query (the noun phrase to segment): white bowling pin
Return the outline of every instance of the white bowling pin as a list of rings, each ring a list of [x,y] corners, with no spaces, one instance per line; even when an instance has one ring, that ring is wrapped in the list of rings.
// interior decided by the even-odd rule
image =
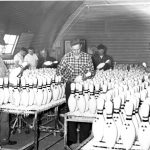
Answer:
[[[97,99],[99,97],[100,87],[100,86],[97,82],[95,85],[95,98]]]
[[[47,90],[48,94],[47,103],[50,103],[52,99],[52,95],[51,84],[51,78],[49,77],[47,77]]]
[[[90,113],[95,114],[97,109],[97,104],[94,94],[94,88],[93,84],[90,84],[89,86],[90,96],[88,105],[89,111]]]
[[[104,99],[100,99],[102,100],[99,100],[97,108],[97,113],[96,117],[93,122],[92,127],[92,132],[94,137],[94,141],[98,141],[98,142],[102,141],[104,134],[105,120],[104,121],[103,111],[105,102]]]
[[[21,105],[26,106],[26,108],[29,104],[29,91],[27,91],[26,86],[26,79],[25,78],[21,78],[22,91],[21,92]],[[28,87],[27,86],[27,88],[28,88]]]
[[[83,89],[81,84],[79,84],[78,88],[79,92],[79,96],[77,102],[77,103],[79,110],[80,113],[84,113],[86,109],[86,103],[85,99],[83,95]]]
[[[85,99],[86,104],[86,108],[85,111],[88,111],[89,107],[88,109],[89,98],[88,87],[88,83],[84,82],[84,86],[83,84],[84,88],[83,94]]]
[[[110,101],[106,101],[105,106],[105,112],[106,116],[105,121],[104,136],[104,139],[108,148],[110,149],[114,147],[115,146],[118,134],[117,127],[113,119],[113,103]]]
[[[125,106],[126,119],[122,126],[121,138],[125,149],[127,150],[131,149],[135,141],[136,131],[135,132],[135,127],[132,120],[133,107],[133,103],[129,102],[127,102]]]
[[[35,97],[34,100],[33,104],[36,105],[37,104],[36,101],[37,88],[38,81],[36,77],[33,77],[33,89]]]
[[[4,98],[4,102],[5,104],[9,102],[9,97],[10,97],[8,85],[8,77],[5,77],[4,80],[4,96],[5,94]]]
[[[44,105],[47,104],[48,94],[46,86],[46,78],[44,77],[42,77],[42,81],[43,85],[42,84],[43,96],[43,100],[42,104]]]
[[[116,96],[114,99],[114,111],[113,118],[117,127],[118,132],[117,143],[121,137],[121,129],[123,122],[123,120],[121,116],[120,115],[121,101],[121,97],[120,99],[119,94],[117,98]]]
[[[33,88],[33,78],[29,78],[29,106],[33,105],[34,103],[35,98],[35,94]]]
[[[3,84],[3,78],[0,78],[0,104],[1,106],[4,102],[5,97],[4,93]]]
[[[55,80],[55,84],[52,89],[53,97],[54,102],[55,101],[58,100],[59,95],[60,93],[58,85],[58,77],[56,75]]]
[[[38,82],[36,96],[35,94],[36,105],[41,106],[43,101],[43,94],[42,85],[42,81],[41,77],[38,77]]]
[[[69,110],[70,112],[74,112],[75,111],[77,106],[77,102],[75,96],[75,83],[71,83],[71,93],[68,100],[68,104]]]
[[[138,138],[140,145],[142,149],[143,150],[149,150],[150,148],[150,137],[149,139],[150,131],[149,116],[150,106],[148,104],[144,103],[143,103],[140,110],[140,115],[142,120],[139,126],[138,134]]]

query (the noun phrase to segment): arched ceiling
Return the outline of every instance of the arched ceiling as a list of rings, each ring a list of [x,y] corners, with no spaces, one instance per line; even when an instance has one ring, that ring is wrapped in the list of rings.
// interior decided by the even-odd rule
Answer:
[[[51,16],[52,20],[48,20],[51,22],[52,25],[54,23],[54,19],[57,19],[62,17],[62,14],[56,13],[62,11],[63,9],[64,14],[68,14],[67,15],[63,15],[64,18],[62,19],[66,20],[69,15],[73,13],[75,9],[79,7],[80,4],[81,6],[82,1],[0,1],[0,23],[3,23],[5,27],[5,31],[10,32],[25,32],[29,31],[33,32],[37,32],[44,21],[44,20],[47,15]],[[60,26],[62,25],[60,21]]]

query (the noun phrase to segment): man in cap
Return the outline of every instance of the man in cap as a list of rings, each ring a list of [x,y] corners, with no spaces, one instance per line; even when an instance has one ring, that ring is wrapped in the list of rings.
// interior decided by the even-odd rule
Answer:
[[[103,70],[112,69],[113,67],[113,59],[109,56],[106,54],[107,47],[105,45],[101,44],[97,46],[97,48],[94,53],[92,57],[93,62],[94,66],[94,69],[100,70],[103,69]]]
[[[85,78],[94,75],[94,68],[91,57],[90,55],[81,51],[81,44],[80,39],[76,39],[71,41],[71,52],[67,53],[62,59],[57,68],[56,74],[59,75],[61,75],[64,80],[66,83],[66,90],[65,92],[66,96],[66,100],[68,104],[68,99],[70,95],[71,89],[70,91],[70,86],[71,82],[80,82]],[[75,122],[69,122],[68,125],[68,131],[67,140],[68,138],[67,144],[72,147],[74,147],[76,142],[77,142],[77,123]],[[89,135],[91,127],[91,124],[87,123],[80,123],[80,142],[81,142],[86,139]]]

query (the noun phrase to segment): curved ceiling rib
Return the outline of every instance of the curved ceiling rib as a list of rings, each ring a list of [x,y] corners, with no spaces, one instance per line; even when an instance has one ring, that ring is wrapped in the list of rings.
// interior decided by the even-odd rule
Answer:
[[[58,35],[57,36],[55,42],[54,40],[53,48],[61,46],[60,45],[60,41],[63,36],[63,35],[65,32],[66,31],[67,31],[70,26],[71,28],[71,26],[74,21],[79,15],[85,7],[85,6],[84,2],[83,4],[81,4],[71,16],[70,16],[62,27]]]

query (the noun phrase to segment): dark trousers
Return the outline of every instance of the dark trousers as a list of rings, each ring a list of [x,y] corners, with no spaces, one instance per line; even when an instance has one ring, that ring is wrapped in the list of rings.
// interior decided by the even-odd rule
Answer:
[[[84,141],[85,139],[89,137],[92,125],[91,123],[86,123],[68,122],[67,142],[68,142],[67,144],[69,145],[73,143],[76,143],[77,141],[77,128],[79,124],[79,141],[80,143]],[[67,81],[65,93],[66,95],[67,109],[68,107],[68,99],[70,95],[71,91],[70,84],[72,83],[68,82]]]
[[[10,134],[9,129],[9,113],[3,112],[1,112],[0,115],[0,142],[7,142],[9,139],[9,132]]]

